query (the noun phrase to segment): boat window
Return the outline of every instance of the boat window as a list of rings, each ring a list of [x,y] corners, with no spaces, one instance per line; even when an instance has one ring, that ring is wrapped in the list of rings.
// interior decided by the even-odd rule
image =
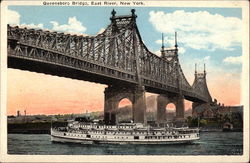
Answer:
[[[92,135],[87,135],[87,138],[90,138],[91,136]]]
[[[134,139],[139,139],[139,136],[134,136]]]

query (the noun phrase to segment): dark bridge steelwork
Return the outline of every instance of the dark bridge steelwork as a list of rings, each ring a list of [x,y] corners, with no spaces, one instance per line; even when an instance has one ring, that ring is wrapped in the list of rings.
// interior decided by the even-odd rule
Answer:
[[[42,30],[38,30],[8,26],[8,67],[54,75],[104,84],[108,85],[110,89],[105,91],[110,93],[115,88],[123,90],[127,88],[136,94],[140,93],[140,100],[144,95],[144,91],[160,94],[169,97],[179,97],[187,99],[194,102],[202,103],[212,101],[206,83],[206,73],[199,74],[195,73],[195,80],[192,87],[187,81],[182,71],[178,58],[178,53],[177,42],[175,48],[166,50],[162,47],[162,56],[160,57],[149,51],[143,42],[136,24],[136,19],[135,10],[132,10],[132,15],[117,16],[113,9],[111,19],[111,23],[104,32],[95,36],[85,36],[73,35]],[[144,117],[145,110],[142,110],[134,115],[135,121],[146,123],[144,119],[137,118],[141,113]],[[117,108],[105,104],[106,109],[110,107],[106,113],[110,113],[111,110]],[[133,103],[137,103],[135,94],[132,98]],[[111,121],[111,115],[107,115]],[[181,113],[180,117],[184,116]]]

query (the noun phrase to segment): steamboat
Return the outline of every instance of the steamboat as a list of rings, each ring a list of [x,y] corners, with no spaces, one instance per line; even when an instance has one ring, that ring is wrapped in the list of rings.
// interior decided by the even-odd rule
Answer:
[[[65,127],[51,127],[51,141],[56,142],[69,142],[86,144],[99,143],[124,144],[165,144],[186,143],[190,143],[194,141],[199,139],[199,128],[193,128],[183,127],[179,128],[167,126],[165,127],[153,127],[148,125],[144,125],[139,123],[122,123],[115,125],[106,125],[101,123],[93,122],[83,122],[76,118],[76,119],[67,123],[69,124]]]

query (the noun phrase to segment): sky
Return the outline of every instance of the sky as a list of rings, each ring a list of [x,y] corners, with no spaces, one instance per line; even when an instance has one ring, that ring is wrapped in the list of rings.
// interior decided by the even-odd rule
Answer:
[[[228,105],[241,105],[240,98],[242,63],[242,43],[243,33],[242,8],[200,8],[142,7],[132,7],[136,9],[137,20],[137,24],[143,41],[150,51],[160,56],[161,40],[161,35],[164,34],[164,39],[165,47],[173,47],[174,39],[174,32],[176,31],[178,36],[179,58],[182,69],[191,86],[194,79],[194,65],[197,63],[198,72],[202,72],[204,63],[206,63],[207,79],[208,88],[213,99],[215,98],[221,103]],[[26,110],[28,114],[48,114],[81,113],[87,111],[99,111],[103,110],[104,102],[104,89],[108,86],[77,80],[14,69],[8,69],[8,84],[7,115],[14,115],[18,109],[22,112]],[[46,29],[65,33],[95,35],[105,29],[110,22],[111,11],[114,8],[118,15],[122,15],[131,14],[131,7],[72,7],[48,6],[8,6],[8,12],[7,16],[8,24],[14,25],[25,26],[29,28]],[[124,100],[120,102],[120,106],[128,104],[128,100]],[[191,108],[191,102],[186,102],[186,109]],[[147,96],[152,95],[147,93]]]

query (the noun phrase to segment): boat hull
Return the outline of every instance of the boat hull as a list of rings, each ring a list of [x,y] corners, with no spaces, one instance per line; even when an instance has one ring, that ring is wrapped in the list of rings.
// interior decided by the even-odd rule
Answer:
[[[70,143],[90,144],[189,144],[194,142],[195,141],[199,140],[199,137],[190,139],[185,139],[163,140],[136,140],[138,141],[132,140],[93,140],[81,138],[73,137],[62,136],[56,135],[51,135],[51,141],[53,142]]]

